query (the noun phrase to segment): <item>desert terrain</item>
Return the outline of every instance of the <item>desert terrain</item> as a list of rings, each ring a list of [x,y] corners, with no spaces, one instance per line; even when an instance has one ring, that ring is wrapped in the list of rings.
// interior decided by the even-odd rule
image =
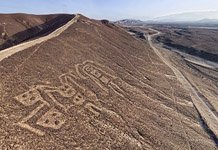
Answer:
[[[0,52],[0,149],[25,150],[62,150],[87,149],[100,150],[104,149],[133,150],[183,149],[192,150],[217,150],[217,88],[217,69],[206,66],[216,66],[216,61],[207,60],[204,65],[199,65],[199,60],[205,59],[200,57],[167,49],[163,42],[157,40],[164,32],[156,27],[152,28],[127,28],[116,25],[106,20],[96,20],[90,19],[80,14],[70,15],[71,19],[67,18],[64,22],[58,19],[55,29],[46,28],[46,32],[37,36],[31,32],[31,37],[3,48]],[[27,31],[23,28],[12,32],[10,37],[17,33]],[[37,27],[44,22],[33,23]],[[1,45],[5,42],[3,37]],[[209,53],[214,51],[208,49]]]
[[[16,14],[0,14],[0,50],[5,49],[31,39],[35,38],[48,34],[58,28],[65,24],[69,21],[74,17],[73,15],[63,14],[40,15],[18,14],[20,13]]]

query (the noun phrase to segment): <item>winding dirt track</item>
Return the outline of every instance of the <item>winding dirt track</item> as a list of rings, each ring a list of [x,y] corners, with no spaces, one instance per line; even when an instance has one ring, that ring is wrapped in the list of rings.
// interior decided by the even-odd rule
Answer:
[[[185,89],[186,89],[189,91],[192,98],[192,101],[194,105],[197,109],[201,116],[203,118],[207,125],[216,136],[217,138],[218,136],[218,119],[216,116],[206,104],[203,99],[202,100],[198,94],[198,91],[195,90],[191,83],[187,79],[177,68],[172,65],[172,63],[162,56],[162,55],[152,42],[152,37],[162,34],[160,32],[153,29],[149,29],[156,32],[156,34],[151,35],[147,35],[147,38],[150,46],[154,51],[167,66],[171,68],[174,73],[179,81],[181,82]]]
[[[1,51],[0,52],[0,61],[1,61],[6,58],[20,51],[24,50],[28,48],[36,45],[47,41],[58,36],[64,31],[70,27],[70,26],[76,22],[77,22],[77,21],[80,16],[80,15],[77,14],[74,18],[64,25],[57,29],[53,32],[43,37],[27,42],[21,44],[5,49]]]

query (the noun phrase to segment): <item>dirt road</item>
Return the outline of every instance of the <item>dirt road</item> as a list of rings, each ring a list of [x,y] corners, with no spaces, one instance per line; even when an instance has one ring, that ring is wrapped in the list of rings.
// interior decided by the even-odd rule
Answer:
[[[58,36],[64,31],[77,21],[80,16],[78,15],[77,14],[74,18],[67,23],[61,27],[57,29],[53,32],[48,35],[45,36],[28,42],[22,43],[18,45],[5,49],[1,51],[0,52],[0,61],[1,61],[6,58],[18,52],[28,48],[44,42],[48,41],[48,40]]]
[[[172,63],[165,58],[163,56],[159,51],[154,45],[152,42],[152,37],[156,36],[162,33],[153,29],[149,29],[156,32],[156,34],[151,35],[147,35],[147,38],[150,46],[154,51],[166,65],[170,67],[176,76],[179,81],[181,82],[185,89],[186,89],[189,91],[192,98],[192,101],[194,105],[197,109],[201,116],[203,118],[207,125],[214,134],[218,137],[218,119],[216,116],[210,109],[206,104],[202,98],[198,95],[198,91],[196,91],[192,85],[182,73],[175,67],[174,67]]]

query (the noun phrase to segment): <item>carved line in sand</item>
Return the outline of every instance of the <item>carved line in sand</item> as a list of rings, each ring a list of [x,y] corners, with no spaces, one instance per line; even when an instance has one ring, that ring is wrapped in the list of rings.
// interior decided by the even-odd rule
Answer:
[[[111,75],[103,71],[98,66],[101,66],[91,61],[86,61],[82,64],[79,64],[75,65],[77,74],[83,79],[87,79],[90,78],[92,80],[100,87],[106,92],[108,93],[109,92],[108,89],[108,85],[110,82],[110,81],[114,79],[114,78],[116,78]]]
[[[138,90],[127,83],[121,79],[104,71],[105,66],[103,66],[100,64],[96,63],[92,61],[85,61],[83,64],[79,64],[75,65],[76,71],[79,76],[84,79],[90,79],[96,83],[106,94],[109,94],[109,89],[112,89],[115,93],[124,98],[128,98],[129,97],[127,93],[129,93],[129,91],[135,92],[139,92]]]
[[[93,115],[98,116],[101,109],[99,105],[99,107],[92,103],[97,103],[98,99],[94,93],[81,86],[75,81],[75,77],[68,73],[60,76],[59,78],[62,85],[58,87],[47,86],[45,85],[40,85],[36,86],[28,91],[15,97],[16,100],[25,106],[28,107],[33,105],[40,101],[43,104],[41,104],[31,112],[28,116],[24,118],[19,122],[17,124],[21,127],[26,129],[41,136],[45,135],[45,132],[41,130],[34,127],[30,126],[27,122],[37,114],[44,106],[53,107],[49,110],[37,120],[36,125],[38,125],[45,128],[50,128],[56,130],[61,128],[66,121],[67,120],[64,114],[63,115],[60,111],[50,104],[43,99],[39,92],[39,90],[44,91],[45,94],[50,97],[50,99],[54,102],[55,106],[59,107],[67,113],[68,110],[75,105],[80,106],[84,105],[85,110],[86,109],[93,114]],[[72,104],[68,105],[64,105],[59,101],[57,99],[54,95],[54,93],[58,93],[64,98],[69,98]]]
[[[50,128],[56,130],[60,129],[64,125],[67,120],[66,116],[58,109],[64,110],[65,113],[68,113],[68,110],[74,106],[80,106],[84,109],[88,110],[92,114],[99,117],[100,113],[106,114],[110,118],[111,114],[115,119],[115,117],[122,122],[123,122],[122,118],[119,118],[119,115],[116,113],[106,109],[106,108],[102,107],[95,93],[94,93],[78,83],[77,80],[82,79],[91,79],[101,88],[107,93],[109,93],[109,89],[111,89],[118,94],[123,97],[128,96],[124,93],[129,90],[128,84],[121,79],[114,76],[104,71],[105,67],[91,61],[85,61],[84,63],[75,65],[76,71],[79,77],[77,77],[71,73],[67,73],[60,76],[59,78],[61,85],[57,87],[50,86],[46,85],[38,85],[31,89],[29,91],[15,97],[15,99],[27,107],[31,106],[35,104],[40,101],[42,103],[35,109],[26,117],[21,120],[18,124],[19,126],[28,130],[36,134],[41,136],[45,135],[45,132],[35,127],[30,126],[27,122],[39,112],[42,108],[46,106],[50,108],[49,110],[36,121],[36,125],[40,126],[44,128]],[[55,106],[44,100],[38,91],[42,91],[51,99]],[[66,98],[70,100],[70,104],[65,105],[63,102],[65,100],[55,97],[55,92],[62,96],[60,97]]]
[[[113,81],[118,80],[120,79],[104,71],[103,70],[104,66],[101,65],[91,61],[86,61],[82,64],[79,64],[74,67],[76,67],[76,71],[81,78],[86,79],[90,78],[92,80],[104,91],[105,91],[108,95],[110,87],[112,89],[118,94],[123,97],[124,96],[120,93],[124,93],[118,85]],[[119,80],[123,82],[125,81]]]

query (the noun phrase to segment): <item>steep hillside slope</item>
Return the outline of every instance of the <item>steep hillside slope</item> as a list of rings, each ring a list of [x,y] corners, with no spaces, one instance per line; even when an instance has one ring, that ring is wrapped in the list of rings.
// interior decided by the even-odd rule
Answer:
[[[4,49],[9,47],[20,43],[26,40],[47,34],[51,32],[66,23],[73,18],[73,15],[63,14],[43,15],[39,15],[19,14],[0,14],[0,50]]]
[[[198,115],[188,91],[178,81],[172,70],[158,57],[149,45],[147,41],[134,38],[121,28],[114,25],[106,21],[100,21],[92,20],[78,14],[75,19],[69,27],[63,30],[61,34],[50,39],[43,40],[37,44],[16,53],[0,61],[0,148],[3,149],[70,149],[150,149],[216,149],[214,142],[201,126]]]

